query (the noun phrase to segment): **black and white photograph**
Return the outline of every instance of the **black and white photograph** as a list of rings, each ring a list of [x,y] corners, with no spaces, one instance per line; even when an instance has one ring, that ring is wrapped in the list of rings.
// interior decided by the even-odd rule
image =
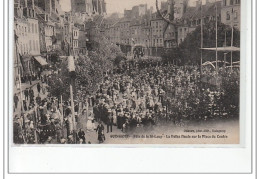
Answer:
[[[11,144],[15,146],[46,145],[65,145],[72,144],[76,145],[137,144],[158,144],[162,145],[177,144],[241,144],[240,75],[240,48],[241,26],[241,0],[13,0],[13,28],[9,29],[13,35],[12,39],[13,47],[12,51],[13,57],[10,61],[12,65],[12,75],[9,79],[13,85],[10,91],[12,97],[10,107],[12,114],[9,119],[11,125],[10,138]]]

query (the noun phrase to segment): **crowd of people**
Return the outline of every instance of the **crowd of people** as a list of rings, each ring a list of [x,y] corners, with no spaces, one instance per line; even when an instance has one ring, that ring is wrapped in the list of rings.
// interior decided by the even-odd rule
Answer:
[[[97,140],[100,144],[105,141],[105,133],[111,133],[116,128],[126,133],[151,130],[155,127],[170,124],[182,126],[188,121],[205,120],[212,117],[221,116],[231,116],[230,104],[223,104],[222,102],[226,92],[222,87],[206,82],[215,79],[212,70],[204,69],[202,75],[198,66],[189,66],[177,67],[171,64],[137,64],[124,65],[126,69],[122,70],[118,73],[111,73],[105,76],[104,81],[99,84],[98,90],[88,95],[84,100],[74,100],[74,109],[71,108],[71,101],[62,101],[58,97],[48,96],[42,99],[40,94],[45,93],[44,89],[40,84],[37,84],[37,92],[35,95],[32,89],[28,89],[24,90],[25,101],[30,100],[29,106],[21,116],[16,115],[14,118],[13,139],[15,144],[21,144],[25,143],[30,144],[38,143],[43,144],[73,144],[78,143],[82,144],[89,143],[84,131],[97,133]],[[220,69],[221,80],[227,80],[231,78],[236,78],[235,82],[239,89],[239,70],[235,70],[227,72]],[[239,104],[232,106],[234,114],[238,114]],[[15,110],[16,110],[19,99],[16,93],[14,97]],[[48,83],[48,77],[44,77],[42,83]]]
[[[227,116],[229,112],[225,109],[225,105],[221,103],[224,95],[224,91],[210,83],[202,82],[201,79],[199,68],[194,66],[178,67],[169,64],[160,66],[155,65],[147,67],[132,70],[128,68],[124,74],[116,74],[111,76],[107,76],[105,82],[100,85],[100,87],[95,96],[96,102],[94,109],[95,118],[104,122],[107,126],[107,132],[110,131],[111,125],[115,125],[124,132],[135,130],[138,128],[146,128],[165,123],[171,122],[177,125],[184,125],[184,121],[191,120],[205,120],[211,117],[218,116]],[[212,71],[205,71],[202,75],[211,78]],[[234,73],[239,77],[236,69],[232,73]],[[234,107],[238,109],[238,106]]]

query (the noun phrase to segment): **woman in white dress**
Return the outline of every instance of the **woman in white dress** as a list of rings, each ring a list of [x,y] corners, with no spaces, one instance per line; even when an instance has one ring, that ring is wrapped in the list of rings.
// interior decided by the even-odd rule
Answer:
[[[92,123],[93,119],[91,116],[89,116],[87,122],[87,131],[93,131],[94,130],[93,121]]]
[[[114,109],[112,109],[113,123],[115,126],[117,123],[117,117],[116,110]]]

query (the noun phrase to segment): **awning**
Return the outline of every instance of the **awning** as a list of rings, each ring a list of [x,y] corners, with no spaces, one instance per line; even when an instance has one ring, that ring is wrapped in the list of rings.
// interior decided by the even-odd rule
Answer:
[[[38,63],[39,61],[39,64],[43,66],[48,65],[48,63],[47,63],[45,58],[44,60],[44,58],[40,56],[35,56],[37,57],[33,57],[35,58]]]
[[[222,52],[238,51],[240,51],[240,48],[236,47],[220,47],[216,48],[217,47],[213,48],[200,48],[203,50],[216,51],[216,50]]]

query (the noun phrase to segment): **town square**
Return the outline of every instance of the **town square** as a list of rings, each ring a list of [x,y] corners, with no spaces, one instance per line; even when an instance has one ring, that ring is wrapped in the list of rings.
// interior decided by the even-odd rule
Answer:
[[[12,121],[12,141],[14,145],[59,144],[80,144],[84,145],[99,144],[239,144],[240,78],[240,0],[143,0],[137,3],[131,2],[115,6],[115,0],[14,0],[13,57],[13,78]]]

